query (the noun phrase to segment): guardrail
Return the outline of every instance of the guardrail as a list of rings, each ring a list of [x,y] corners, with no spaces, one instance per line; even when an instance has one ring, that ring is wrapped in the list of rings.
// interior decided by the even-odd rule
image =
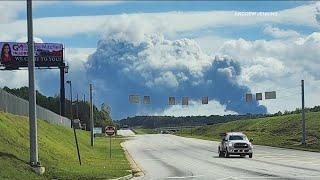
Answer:
[[[7,92],[2,89],[0,89],[0,110],[6,112],[11,113],[16,115],[27,116],[29,115],[29,109],[28,111],[29,106],[29,102],[28,101],[11,94]],[[36,109],[37,113],[37,117],[38,119],[42,119],[52,124],[55,124],[67,127],[71,127],[71,120],[67,118],[59,115],[49,110],[37,105]]]

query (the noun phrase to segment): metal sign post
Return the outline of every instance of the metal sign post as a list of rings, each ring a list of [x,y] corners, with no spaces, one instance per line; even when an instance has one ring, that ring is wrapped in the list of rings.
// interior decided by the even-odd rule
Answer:
[[[302,100],[302,145],[305,146],[306,146],[306,131],[305,116],[305,106],[304,91],[304,80],[301,80],[301,90],[302,96],[301,94]]]
[[[115,127],[111,126],[109,126],[105,128],[105,133],[108,137],[109,135],[109,157],[111,160],[111,135],[112,137],[115,133]]]
[[[81,158],[79,148],[77,136],[76,132],[76,128],[80,128],[81,127],[80,122],[80,120],[78,119],[76,119],[72,121],[73,125],[72,127],[73,127],[75,142],[76,142],[76,146],[78,158],[78,160],[81,167],[82,162],[81,164]]]
[[[94,128],[94,124],[93,111],[93,102],[92,91],[93,87],[92,89],[92,84],[90,84],[89,87],[90,93],[89,91],[90,97],[90,128],[91,144],[92,148],[94,145],[94,131],[93,133]]]

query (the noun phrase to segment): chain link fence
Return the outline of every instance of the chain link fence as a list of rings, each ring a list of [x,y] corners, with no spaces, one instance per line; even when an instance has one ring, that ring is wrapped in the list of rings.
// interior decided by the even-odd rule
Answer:
[[[9,93],[1,89],[0,90],[0,111],[11,113],[16,115],[27,116],[29,115],[29,102],[23,99]],[[52,124],[55,124],[67,127],[71,127],[71,120],[67,118],[59,115],[49,110],[44,108],[37,105],[37,110],[36,108],[37,114],[37,118],[40,119],[44,120]]]

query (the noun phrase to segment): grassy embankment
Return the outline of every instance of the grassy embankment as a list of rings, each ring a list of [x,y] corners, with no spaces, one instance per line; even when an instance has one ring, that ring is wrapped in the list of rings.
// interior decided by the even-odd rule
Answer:
[[[301,146],[301,140],[302,136],[301,127],[301,114],[296,114],[254,119],[242,120],[200,127],[193,129],[184,129],[181,133],[177,133],[177,135],[202,139],[211,140],[220,140],[220,134],[224,132],[238,131],[243,132],[250,138],[254,139],[254,144],[264,145],[278,147],[290,148],[303,150],[316,151],[320,152],[320,112],[310,112],[306,114],[306,120],[307,142],[308,146],[306,147]]]
[[[50,124],[39,119],[38,124],[39,158],[41,163],[46,169],[46,173],[41,176],[37,175],[31,171],[28,164],[29,158],[29,127],[27,117],[18,116],[6,113],[0,112],[0,179],[50,179],[54,178],[63,179],[106,179],[124,176],[130,174],[130,166],[120,145],[124,140],[119,138],[112,138],[112,160],[109,159],[109,138],[96,138],[94,149],[90,145],[90,137],[88,132],[77,130],[78,139],[82,162],[82,166],[79,165],[75,145],[74,137],[72,129]]]
[[[242,120],[235,121],[207,126],[198,127],[190,129],[183,129],[182,132],[177,132],[176,135],[195,138],[220,141],[220,134],[224,132],[239,131],[246,133],[248,137],[254,139],[254,144],[271,146],[297,149],[304,150],[315,151],[320,152],[320,112],[306,112],[306,118],[307,142],[308,146],[306,147],[301,146],[301,140],[302,136],[301,127],[301,114],[295,114],[263,118]],[[136,134],[149,134],[154,133],[153,129],[135,129]]]
[[[153,129],[139,128],[135,129],[133,129],[134,133],[137,134],[141,134],[139,135],[144,134],[154,134],[157,132]]]

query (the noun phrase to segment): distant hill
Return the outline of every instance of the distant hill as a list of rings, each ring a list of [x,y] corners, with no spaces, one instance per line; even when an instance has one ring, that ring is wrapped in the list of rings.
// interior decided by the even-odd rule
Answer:
[[[301,109],[297,109],[293,111],[280,112],[273,114],[256,114],[234,115],[227,115],[221,116],[217,115],[205,116],[188,116],[184,117],[162,116],[142,116],[128,117],[117,122],[120,126],[127,125],[131,127],[154,128],[170,126],[186,126],[207,125],[211,125],[220,123],[224,123],[232,121],[242,120],[249,119],[253,119],[278,116],[292,114],[296,114],[301,113]],[[320,112],[320,106],[316,106],[312,108],[306,108],[306,112]]]

